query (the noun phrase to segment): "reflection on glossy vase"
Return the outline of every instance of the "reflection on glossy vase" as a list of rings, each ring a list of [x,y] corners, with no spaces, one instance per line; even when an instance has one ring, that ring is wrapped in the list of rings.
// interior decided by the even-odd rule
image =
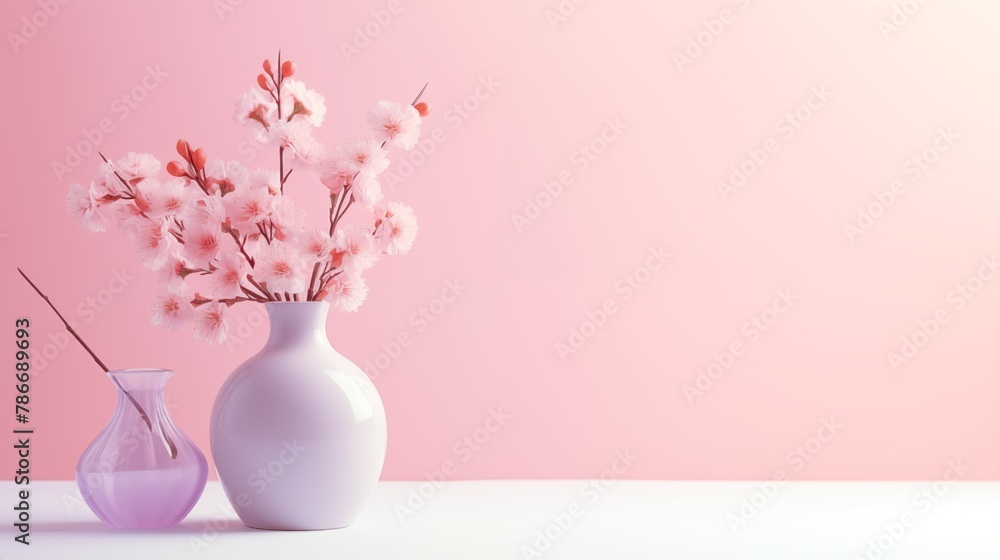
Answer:
[[[381,474],[386,448],[386,422],[382,402],[371,380],[355,364],[335,351],[327,338],[326,325],[329,302],[276,302],[265,304],[270,320],[270,334],[264,349],[236,369],[225,382],[216,399],[211,418],[211,448],[222,486],[242,521],[249,527],[279,530],[307,530],[340,528],[351,524],[363,508]]]
[[[159,369],[110,370],[108,374],[118,388],[118,406],[111,421],[83,453],[76,468],[76,480],[83,499],[102,522],[113,528],[155,528],[176,525],[190,512],[205,488],[208,469],[206,458],[190,439],[174,425],[165,407],[163,388],[172,371]],[[148,427],[135,406],[143,408],[149,420]]]

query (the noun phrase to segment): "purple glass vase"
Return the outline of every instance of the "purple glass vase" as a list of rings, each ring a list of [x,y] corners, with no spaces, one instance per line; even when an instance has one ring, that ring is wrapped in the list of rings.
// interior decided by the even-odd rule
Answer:
[[[164,384],[174,372],[161,369],[127,369],[109,371],[108,375],[118,388],[117,407],[111,421],[83,453],[76,467],[76,480],[84,501],[103,523],[113,528],[156,528],[176,525],[190,512],[205,488],[208,470],[206,458],[190,439],[174,425],[166,409],[164,399]]]

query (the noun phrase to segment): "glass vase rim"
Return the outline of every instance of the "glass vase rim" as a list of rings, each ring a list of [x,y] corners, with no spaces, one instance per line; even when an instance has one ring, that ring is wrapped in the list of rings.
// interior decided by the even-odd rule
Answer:
[[[165,376],[169,377],[175,373],[172,369],[162,368],[150,368],[133,368],[111,369],[106,372],[109,376],[119,375],[132,376],[148,375],[157,376]]]

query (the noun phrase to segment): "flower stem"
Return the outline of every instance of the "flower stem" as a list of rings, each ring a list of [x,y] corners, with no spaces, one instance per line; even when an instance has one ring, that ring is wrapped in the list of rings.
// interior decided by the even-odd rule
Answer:
[[[245,239],[245,235],[243,241],[240,240],[237,234],[234,230],[230,229],[229,232],[234,240],[235,240],[239,248],[241,253],[252,269],[256,265],[254,260],[246,251],[244,247]]]
[[[284,190],[284,185],[287,178],[284,172],[284,147],[279,147],[279,166],[280,188],[280,193],[283,194]],[[280,101],[279,104],[280,107]]]
[[[320,262],[317,261],[314,265],[312,272],[310,281],[309,286],[307,292],[307,301],[313,301],[314,293],[314,289],[317,276],[319,270]]]
[[[257,282],[252,276],[248,274],[246,279],[266,297],[268,301],[275,301],[274,297],[266,288],[266,287]]]
[[[342,196],[343,192],[342,190],[340,193],[330,193],[330,199],[331,203],[329,215],[330,226],[329,231],[329,235],[332,236],[334,235],[334,222],[335,208],[337,205],[337,200],[339,196]]]

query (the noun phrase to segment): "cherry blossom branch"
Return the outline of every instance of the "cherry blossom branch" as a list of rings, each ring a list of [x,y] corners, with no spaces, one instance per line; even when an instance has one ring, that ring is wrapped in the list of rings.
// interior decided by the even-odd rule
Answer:
[[[269,301],[265,297],[252,291],[248,288],[244,286],[240,286],[240,288],[247,297],[253,301],[264,302]]]
[[[354,203],[355,199],[352,194],[349,201],[344,207],[342,211],[339,211],[334,221],[331,225],[331,228],[335,230],[336,226],[346,213],[353,203]]]
[[[328,235],[333,236],[337,225],[341,216],[341,209],[346,198],[348,197],[351,186],[347,186],[337,195],[337,199],[336,209],[334,209],[333,199],[331,198],[330,226]]]
[[[281,95],[281,86],[283,81],[281,53],[279,48],[277,60],[277,79],[272,74],[271,78],[275,85],[276,92],[275,97],[277,105],[277,115],[279,122],[282,118]],[[279,149],[279,173],[280,183],[279,190],[283,195],[285,181],[287,178],[284,172],[284,148],[282,145]]]
[[[271,244],[274,238],[273,233],[270,234],[262,222],[257,223],[258,230],[262,235],[269,245]],[[271,226],[273,229],[273,224]]]
[[[229,307],[243,301],[265,302],[268,301],[246,290],[246,288],[241,286],[245,293],[251,294],[247,297],[236,296],[231,298],[222,298],[217,300],[217,301],[226,305]]]
[[[244,245],[244,241],[240,240],[235,230],[230,227],[228,231],[231,235],[239,248],[241,253],[244,257],[252,269],[256,265],[254,260],[246,251]]]
[[[42,292],[26,274],[18,266],[17,270],[24,279],[49,306],[62,322],[67,330],[88,353],[101,368],[107,374],[110,370],[68,322],[51,301],[49,297]],[[126,397],[137,411],[150,433],[153,431],[151,420],[146,412],[138,402],[121,384],[115,376],[109,376],[118,388]],[[177,448],[166,433],[161,429],[161,434],[173,460],[177,458]]]
[[[340,269],[325,279],[320,282],[321,288],[317,293],[315,297],[316,301],[324,299],[328,295],[327,291],[330,286],[332,282],[336,277],[344,272],[344,270]]]
[[[121,196],[116,198],[131,200],[137,199],[137,195],[130,184],[122,178],[111,162],[100,152],[98,152],[104,162],[112,166],[113,172],[115,176],[121,183],[127,191],[128,196]],[[184,229],[183,224],[174,217],[169,218],[178,228],[178,232],[168,228],[168,232],[174,236],[176,240],[182,244],[184,243],[181,233]],[[145,212],[140,210],[141,214],[145,216]]]
[[[343,190],[339,193],[331,193],[330,195],[331,205],[329,215],[330,224],[329,233],[330,236],[333,236],[334,232],[335,225],[334,218],[335,212],[335,208],[337,205],[337,200],[342,196]]]
[[[281,112],[280,93],[281,84],[283,80],[282,70],[281,52],[279,48],[277,59],[277,70],[275,73],[277,76],[277,80],[272,74],[272,81],[274,81],[276,88],[276,96],[278,100],[277,107],[277,114],[279,121],[282,116]]]
[[[313,268],[309,285],[307,291],[306,297],[307,301],[313,301],[314,288],[318,273],[320,264],[319,262],[316,262]]]
[[[275,297],[263,286],[255,280],[252,275],[247,274],[247,280],[263,294],[268,298],[268,301],[275,301]]]
[[[284,146],[279,147],[279,167],[280,187],[280,193],[283,194],[284,184],[287,177],[284,173]],[[280,108],[280,101],[279,106]]]
[[[319,281],[314,290],[312,301],[317,301],[320,299],[319,294],[323,291],[325,282],[324,277],[329,272],[331,268],[331,264],[329,262],[324,265],[323,271],[319,273]],[[314,272],[318,269],[319,263],[316,263],[316,265],[314,268]]]
[[[338,194],[331,194],[330,224],[329,235],[333,236],[337,224],[342,216],[339,205],[343,203],[343,199],[347,196],[347,192],[353,185],[354,181],[360,173],[360,171],[354,174],[349,183],[339,195],[339,202],[336,198]],[[415,106],[423,96],[429,84],[427,81],[411,103],[411,106]],[[388,143],[388,139],[381,144],[380,148],[384,149]],[[354,201],[353,195],[347,207]],[[279,104],[279,119],[280,117],[280,102]],[[343,212],[346,213],[346,207]]]

